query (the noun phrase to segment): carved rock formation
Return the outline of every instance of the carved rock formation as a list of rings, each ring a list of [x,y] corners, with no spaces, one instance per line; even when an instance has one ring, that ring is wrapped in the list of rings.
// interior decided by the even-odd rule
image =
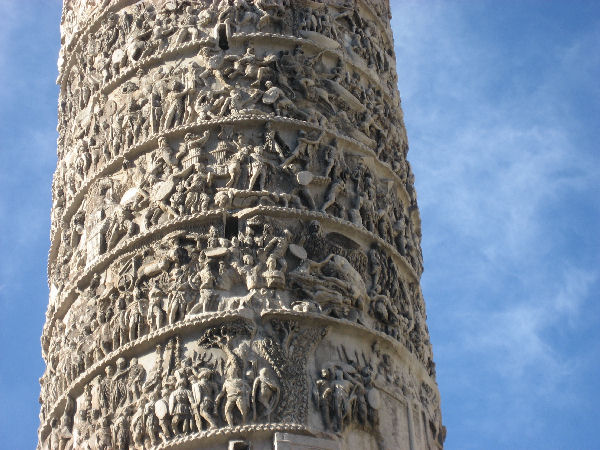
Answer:
[[[445,432],[419,279],[423,269],[420,246],[420,224],[398,91],[387,0],[65,0],[61,28],[58,164],[54,179],[49,271],[50,299],[41,345],[47,368],[41,379],[39,449],[251,448],[442,449]]]

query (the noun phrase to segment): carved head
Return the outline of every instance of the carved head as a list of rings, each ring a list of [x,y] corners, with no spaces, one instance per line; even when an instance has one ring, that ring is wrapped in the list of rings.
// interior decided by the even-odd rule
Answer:
[[[321,233],[321,225],[319,221],[318,220],[314,220],[310,222],[308,229],[311,234],[313,234],[317,235]]]
[[[121,357],[117,359],[116,364],[117,368],[120,370],[124,369],[126,366],[126,360],[122,357]]]

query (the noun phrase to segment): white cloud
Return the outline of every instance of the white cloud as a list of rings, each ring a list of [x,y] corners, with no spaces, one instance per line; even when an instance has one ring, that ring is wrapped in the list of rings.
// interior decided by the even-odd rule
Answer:
[[[469,335],[465,337],[464,343],[471,351],[496,356],[490,361],[494,369],[501,371],[504,376],[516,379],[523,377],[527,371],[532,371],[539,376],[541,372],[546,374],[539,379],[552,382],[569,373],[571,360],[555,350],[543,336],[551,329],[567,331],[576,327],[576,321],[580,317],[585,299],[589,297],[590,286],[598,279],[598,273],[579,269],[567,268],[553,284],[551,289],[547,289],[542,292],[534,292],[528,297],[493,311],[483,308],[472,313],[469,318],[471,323],[467,330]],[[556,293],[552,295],[548,292],[556,289]]]
[[[545,426],[543,406],[583,401],[577,387],[570,383],[575,373],[584,363],[581,354],[559,345],[569,341],[587,319],[585,313],[600,277],[600,266],[587,266],[590,260],[579,259],[564,223],[567,215],[575,212],[575,199],[594,204],[590,197],[600,169],[597,157],[579,147],[581,118],[568,109],[569,91],[576,89],[600,101],[597,79],[600,57],[595,50],[600,44],[600,32],[583,30],[571,40],[559,39],[560,44],[540,43],[527,54],[519,48],[508,55],[502,44],[503,36],[487,41],[473,31],[473,15],[466,16],[464,4],[433,2],[393,2],[393,20],[400,87],[411,150],[408,155],[414,167],[422,215],[425,264],[424,287],[443,396],[461,397],[474,415],[466,427],[486,430],[487,441],[506,440],[514,443],[522,432],[535,433]],[[446,405],[445,411],[464,412],[461,405]],[[455,423],[465,419],[453,417]]]

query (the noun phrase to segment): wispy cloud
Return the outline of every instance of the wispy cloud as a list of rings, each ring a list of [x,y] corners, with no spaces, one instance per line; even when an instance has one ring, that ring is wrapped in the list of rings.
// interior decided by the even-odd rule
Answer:
[[[422,215],[426,269],[424,280],[434,346],[441,376],[442,398],[461,398],[462,405],[446,405],[445,413],[465,414],[466,405],[473,402],[470,421],[473,428],[486,428],[487,438],[509,441],[524,429],[535,432],[544,427],[542,404],[555,407],[568,398],[581,396],[570,380],[584,356],[556,343],[569,340],[588,319],[582,311],[589,306],[600,277],[600,268],[574,252],[569,215],[575,213],[575,199],[600,213],[591,193],[598,190],[596,179],[600,169],[597,153],[585,149],[579,133],[583,118],[575,115],[565,90],[580,89],[600,102],[600,91],[593,75],[600,67],[597,51],[600,33],[583,29],[569,40],[546,43],[517,51],[501,46],[511,31],[486,40],[472,28],[491,26],[473,22],[478,7],[431,1],[394,3],[393,17],[400,88],[411,147],[409,158],[414,165]]]

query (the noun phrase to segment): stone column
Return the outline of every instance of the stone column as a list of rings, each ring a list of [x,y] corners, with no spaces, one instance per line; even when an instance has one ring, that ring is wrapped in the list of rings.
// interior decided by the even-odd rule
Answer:
[[[422,272],[419,218],[398,91],[387,0],[214,0],[199,1],[65,0],[61,28],[58,164],[53,183],[53,206],[49,266],[50,300],[41,343],[47,368],[41,379],[40,448],[382,449],[441,449],[445,435],[419,279]]]

